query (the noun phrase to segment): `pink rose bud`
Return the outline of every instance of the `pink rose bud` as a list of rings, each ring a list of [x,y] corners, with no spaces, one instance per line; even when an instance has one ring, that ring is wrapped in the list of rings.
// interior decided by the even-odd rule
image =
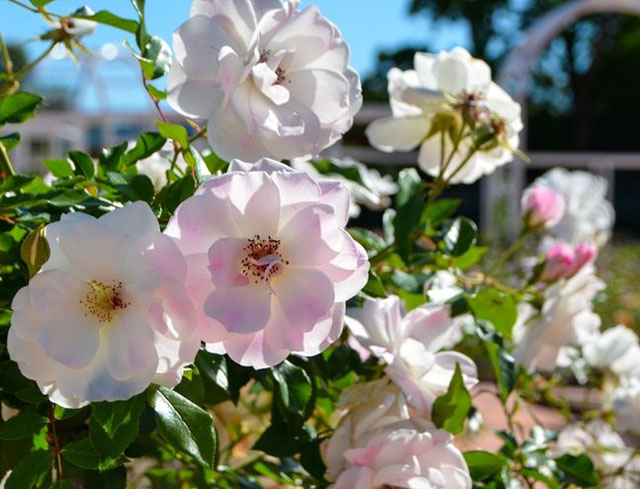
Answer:
[[[546,258],[540,280],[544,282],[552,282],[561,278],[566,278],[575,274],[576,254],[572,246],[561,243],[553,246],[547,253]]]
[[[563,196],[550,188],[538,185],[533,185],[525,190],[522,197],[522,206],[523,218],[527,226],[531,228],[548,228],[553,226],[561,220],[565,211],[565,201]]]
[[[590,243],[585,243],[575,248],[575,260],[574,267],[572,271],[571,276],[572,276],[579,272],[581,269],[595,261],[598,255],[598,248],[594,244]]]

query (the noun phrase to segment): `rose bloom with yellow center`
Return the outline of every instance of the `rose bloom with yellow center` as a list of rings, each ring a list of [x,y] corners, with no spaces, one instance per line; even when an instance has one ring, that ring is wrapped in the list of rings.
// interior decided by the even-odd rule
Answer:
[[[91,402],[125,400],[141,392],[152,382],[168,386],[175,386],[182,377],[183,368],[193,361],[200,344],[195,328],[195,311],[185,289],[186,263],[175,243],[161,232],[154,214],[146,204],[138,202],[113,211],[97,219],[82,213],[66,214],[59,222],[48,225],[45,232],[51,251],[50,258],[28,284],[17,293],[12,304],[13,314],[8,340],[9,353],[24,375],[36,381],[41,389],[52,401],[65,407],[75,408]]]

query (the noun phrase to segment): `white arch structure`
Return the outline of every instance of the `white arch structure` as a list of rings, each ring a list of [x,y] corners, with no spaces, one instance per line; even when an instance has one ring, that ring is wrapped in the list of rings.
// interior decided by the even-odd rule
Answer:
[[[557,7],[541,17],[524,35],[520,43],[508,56],[502,65],[497,78],[497,83],[507,90],[522,107],[524,119],[527,115],[526,104],[530,82],[536,63],[553,40],[568,27],[584,17],[600,13],[614,13],[635,15],[640,16],[640,0],[573,0]],[[500,232],[495,223],[495,208],[502,202],[506,202],[509,221],[507,230],[516,230],[519,217],[519,198],[525,182],[525,167],[520,161],[483,180],[483,203],[482,217],[484,229],[490,232]],[[525,130],[521,140],[526,144],[526,123]]]

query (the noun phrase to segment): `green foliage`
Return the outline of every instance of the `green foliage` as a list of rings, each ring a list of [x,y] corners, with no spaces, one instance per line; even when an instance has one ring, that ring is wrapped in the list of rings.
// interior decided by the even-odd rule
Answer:
[[[443,428],[453,434],[459,434],[464,428],[464,422],[471,407],[471,397],[465,386],[461,370],[459,364],[457,364],[447,392],[436,399],[432,408],[432,419],[435,425],[439,428]]]
[[[446,253],[454,256],[459,257],[467,253],[476,242],[477,238],[477,227],[472,221],[463,217],[461,217],[454,220],[449,226],[445,228],[445,232],[443,240],[443,248]]]
[[[480,482],[492,477],[508,463],[502,456],[488,452],[479,450],[472,451],[464,452],[464,457],[469,469],[472,480],[476,482]]]
[[[476,318],[490,322],[500,334],[507,338],[511,337],[514,324],[516,322],[518,313],[516,304],[511,296],[498,290],[489,288],[480,290],[476,295],[467,298],[469,306]]]
[[[35,487],[39,487],[50,475],[51,469],[53,462],[53,455],[50,451],[38,450],[30,454],[19,462],[12,471],[5,484],[5,489],[31,489]]]
[[[42,104],[43,100],[41,96],[26,92],[21,92],[0,97],[0,127],[5,124],[10,123],[21,123],[34,116],[37,108]]]
[[[292,413],[303,416],[311,399],[312,391],[311,380],[305,370],[287,361],[273,369],[273,375],[278,387],[279,398],[286,409]]]
[[[574,484],[580,487],[596,487],[599,481],[599,478],[592,462],[587,455],[582,454],[577,456],[566,454],[554,460],[557,466],[560,471],[563,482]]]
[[[31,412],[21,412],[0,425],[0,440],[16,440],[30,437],[43,429],[47,424],[47,418]]]
[[[403,260],[408,261],[412,253],[414,241],[413,232],[420,222],[422,215],[424,205],[425,197],[422,180],[418,174],[414,169],[405,169],[400,172],[398,181],[399,189],[396,199],[397,214],[393,222],[395,233],[395,240],[396,250]]]
[[[121,465],[124,460],[123,455],[128,446],[135,440],[138,435],[140,427],[140,419],[145,406],[144,395],[139,395],[126,401],[111,403],[99,403],[92,407],[93,415],[90,420],[88,437],[65,445],[62,451],[63,458],[70,463],[84,469],[105,471],[113,469]]]
[[[149,392],[149,404],[155,410],[158,429],[168,442],[172,444],[176,449],[190,455],[202,465],[209,468],[213,468],[217,449],[217,439],[211,416],[204,410],[179,394],[164,387],[159,387]]]

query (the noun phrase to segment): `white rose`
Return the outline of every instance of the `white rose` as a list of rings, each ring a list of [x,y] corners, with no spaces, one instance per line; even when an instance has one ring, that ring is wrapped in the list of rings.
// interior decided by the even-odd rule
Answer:
[[[299,0],[290,0],[283,3],[278,0],[193,0],[190,19],[177,30],[174,37],[175,60],[169,73],[168,86],[168,101],[173,108],[186,116],[208,121],[208,139],[214,151],[225,160],[237,158],[252,162],[266,156],[279,160],[315,155],[334,143],[350,128],[362,101],[359,75],[348,66],[350,51],[337,27],[329,21],[313,6],[299,12]]]
[[[600,489],[634,489],[640,486],[640,457],[633,455],[633,449],[627,447],[621,436],[612,429],[610,425],[599,419],[595,419],[585,423],[578,423],[567,426],[558,434],[557,449],[559,453],[568,453],[574,455],[587,454],[590,458],[601,475]]]
[[[564,197],[565,203],[565,211],[563,216],[557,224],[549,229],[549,233],[554,241],[560,241],[577,246],[589,241],[601,246],[609,239],[615,219],[615,212],[610,202],[606,200],[608,184],[606,179],[584,171],[571,171],[561,168],[554,168],[535,181],[534,185],[551,188]],[[546,240],[543,246],[548,249],[551,240]]]
[[[615,391],[613,407],[616,413],[616,427],[621,431],[627,431],[640,436],[640,378],[631,378]]]
[[[443,173],[443,177],[452,183],[472,183],[484,175],[491,173],[498,167],[513,160],[513,150],[519,146],[519,134],[523,127],[519,105],[502,89],[491,81],[491,69],[483,61],[472,58],[464,48],[456,48],[451,51],[436,54],[416,53],[414,61],[414,70],[402,71],[394,67],[388,74],[391,104],[393,116],[374,121],[367,129],[367,135],[371,144],[382,151],[410,151],[420,146],[419,166],[428,174],[435,177]],[[498,137],[496,143],[477,151],[468,162],[464,162],[471,145],[471,138],[464,138],[455,151],[446,169],[441,169],[441,156],[443,151],[447,160],[455,145],[448,133],[442,141],[439,133],[432,132],[436,114],[446,114],[461,119],[460,110],[461,106],[476,114],[479,123],[489,125]]]
[[[598,334],[592,339],[583,345],[582,349],[583,355],[588,364],[597,368],[606,368],[618,376],[622,377],[629,376],[640,376],[640,364],[637,362],[640,357],[640,348],[638,336],[630,329],[622,325],[620,325]]]
[[[585,344],[595,336],[600,326],[600,317],[592,311],[594,297],[605,285],[594,275],[592,267],[587,267],[570,279],[559,282],[547,289],[543,306],[539,313],[531,306],[525,303],[519,306],[518,321],[514,328],[514,340],[517,346],[514,351],[514,357],[519,364],[532,371],[553,371],[562,355],[565,347]]]

